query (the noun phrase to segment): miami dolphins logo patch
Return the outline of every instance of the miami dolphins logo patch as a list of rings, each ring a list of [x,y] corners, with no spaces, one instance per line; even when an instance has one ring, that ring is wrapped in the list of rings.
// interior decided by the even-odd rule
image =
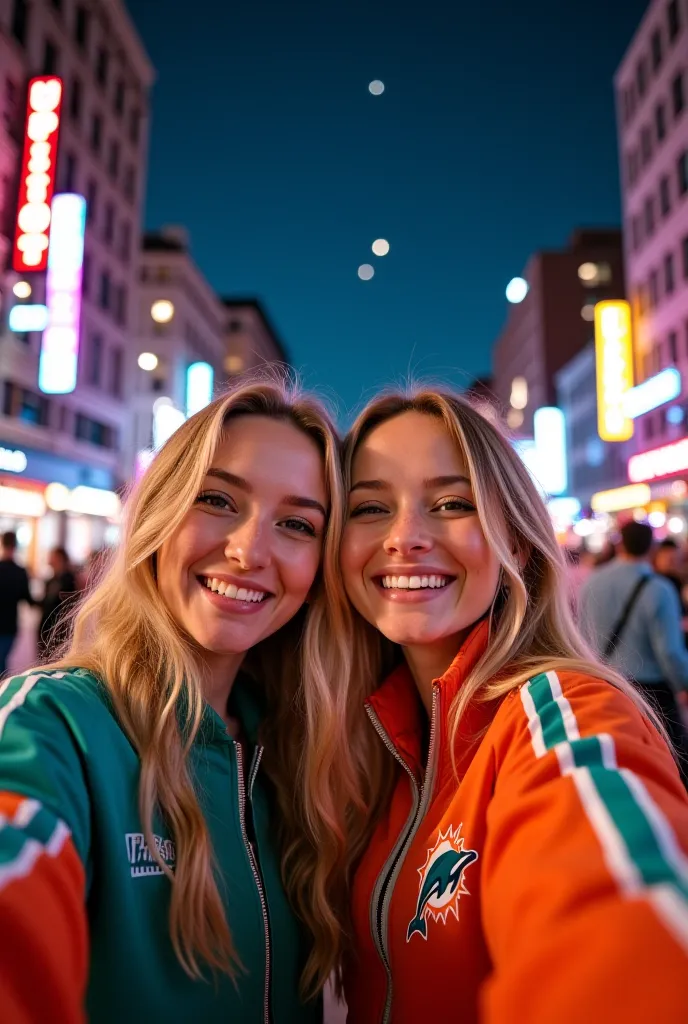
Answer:
[[[459,920],[459,902],[461,895],[470,895],[464,881],[465,870],[480,857],[477,851],[464,848],[464,839],[460,835],[462,824],[454,830],[451,825],[444,834],[440,830],[434,847],[428,850],[426,861],[422,868],[418,869],[420,880],[419,892],[415,916],[408,926],[407,943],[417,932],[427,941],[427,923],[429,918],[446,924],[450,911]]]

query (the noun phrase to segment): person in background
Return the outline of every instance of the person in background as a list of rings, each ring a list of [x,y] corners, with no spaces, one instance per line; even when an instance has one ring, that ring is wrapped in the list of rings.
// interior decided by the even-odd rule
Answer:
[[[50,552],[48,562],[54,574],[46,583],[37,641],[38,652],[40,660],[51,660],[67,638],[69,632],[64,613],[66,609],[61,607],[78,591],[75,575],[71,568],[68,554],[63,547],[55,547]]]
[[[595,571],[582,589],[580,603],[581,627],[595,648],[610,665],[635,682],[661,713],[672,741],[683,760],[686,754],[685,732],[682,724],[679,703],[686,704],[688,692],[688,657],[683,638],[680,600],[672,581],[653,571],[650,559],[654,533],[648,524],[631,521],[622,526],[616,560]],[[686,782],[686,766],[683,762],[682,771]]]
[[[5,674],[9,655],[16,639],[18,631],[18,604],[23,601],[31,605],[36,604],[29,590],[29,581],[26,569],[18,564],[15,559],[17,546],[17,534],[8,530],[2,536],[0,543],[0,679]]]
[[[672,538],[666,538],[658,544],[655,550],[653,562],[655,572],[667,579],[674,587],[680,599],[683,586],[683,580],[679,572],[680,550],[676,541]]]

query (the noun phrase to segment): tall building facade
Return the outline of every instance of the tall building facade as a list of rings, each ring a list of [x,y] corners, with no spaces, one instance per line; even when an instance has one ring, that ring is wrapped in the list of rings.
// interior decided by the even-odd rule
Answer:
[[[673,443],[685,435],[685,405],[688,377],[688,0],[652,0],[615,76],[618,130],[625,233],[625,257],[628,295],[633,309],[636,383],[640,383],[667,367],[677,366],[683,378],[682,403],[661,406],[635,420],[634,437],[627,446],[629,456]]]
[[[223,304],[225,309],[226,327],[226,343],[225,366],[228,376],[249,372],[267,364],[289,367],[289,357],[260,300],[248,298],[223,298]]]
[[[72,558],[79,561],[107,538],[109,497],[126,477],[126,453],[131,447],[128,401],[136,369],[132,338],[137,282],[138,250],[147,158],[150,89],[154,71],[121,0],[0,0],[0,303],[0,452],[9,453],[0,459],[0,528],[18,527],[27,562],[40,569],[41,552],[57,541],[66,545]],[[46,274],[38,271],[14,273],[10,260],[17,211],[29,81],[36,75],[54,76],[63,84],[55,172],[55,193],[76,193],[86,198],[86,222],[77,379],[73,393],[55,395],[42,393],[38,385],[41,332],[11,332],[7,318],[16,304],[46,302]],[[37,515],[42,507],[55,512]],[[61,485],[47,492],[46,484]]]
[[[535,253],[529,260],[523,276],[529,288],[522,302],[510,306],[507,321],[493,349],[493,390],[510,427],[525,436],[532,436],[534,411],[539,407],[556,404],[556,375],[593,337],[594,304],[600,300],[624,297],[624,280],[621,233],[617,229],[576,230],[565,250]]]

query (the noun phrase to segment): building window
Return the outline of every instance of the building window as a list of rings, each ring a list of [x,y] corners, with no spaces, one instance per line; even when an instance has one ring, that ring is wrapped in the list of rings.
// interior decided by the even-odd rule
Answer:
[[[657,29],[652,33],[651,42],[652,66],[654,71],[656,71],[660,68],[662,61],[662,38],[660,29]]]
[[[112,244],[114,236],[115,224],[115,210],[112,202],[108,202],[105,207],[103,231],[103,239],[106,244]]]
[[[667,10],[668,30],[670,41],[673,41],[678,35],[681,29],[680,12],[678,0],[670,0]]]
[[[76,8],[75,20],[74,38],[78,46],[84,51],[87,47],[88,40],[89,14],[85,7],[80,5]]]
[[[645,59],[641,59],[636,66],[636,83],[638,94],[641,99],[645,95],[647,84],[647,72]]]
[[[87,219],[90,223],[94,223],[96,218],[98,189],[96,179],[90,178],[87,185],[86,196],[86,209]]]
[[[635,215],[631,220],[631,243],[633,251],[637,251],[640,249],[642,242],[642,235],[641,218]]]
[[[116,180],[119,173],[120,153],[120,148],[119,143],[115,140],[111,140],[110,144],[108,160],[108,171],[112,179]]]
[[[680,156],[677,163],[678,179],[678,185],[679,195],[682,196],[688,192],[688,150],[684,150]]]
[[[58,50],[55,44],[51,40],[46,39],[44,47],[43,70],[43,75],[58,75]]]
[[[116,84],[114,96],[114,110],[117,116],[122,116],[124,111],[125,95],[125,84],[122,78],[119,78]]]
[[[86,249],[84,252],[82,270],[82,294],[84,297],[88,297],[90,292],[91,274],[91,259],[90,254]]]
[[[135,170],[133,165],[128,165],[125,174],[123,187],[124,195],[128,200],[133,201],[135,197]]]
[[[654,197],[648,196],[645,201],[644,208],[645,232],[645,236],[648,238],[653,235],[655,227],[655,208]]]
[[[101,385],[102,373],[103,345],[103,337],[99,334],[95,334],[91,336],[88,352],[87,367],[87,381],[89,385],[97,387]]]
[[[104,47],[99,47],[96,58],[96,67],[95,69],[96,79],[101,86],[105,87],[107,83],[109,60],[109,55],[107,51]]]
[[[77,191],[76,181],[77,173],[77,159],[74,153],[68,152],[65,156],[63,167],[62,187],[61,191],[68,192],[72,192]]]
[[[110,308],[111,298],[111,281],[109,273],[107,271],[103,271],[100,276],[99,293],[99,297],[98,299],[100,307],[104,310],[108,310]]]
[[[684,279],[688,280],[688,236],[684,236],[682,240],[682,251],[683,273]]]
[[[641,152],[641,161],[643,166],[646,166],[650,161],[652,157],[652,141],[650,129],[649,127],[644,127],[641,132],[641,142],[640,146]]]
[[[115,291],[115,309],[114,313],[117,324],[121,326],[126,326],[127,300],[127,293],[125,284],[121,284]]]
[[[673,80],[671,84],[673,112],[675,117],[679,116],[684,109],[685,104],[684,78],[683,73],[679,73]]]
[[[14,0],[11,30],[13,38],[23,46],[26,42],[28,23],[29,10],[27,0]]]
[[[649,301],[650,309],[656,308],[659,303],[659,276],[657,271],[653,270],[650,274],[649,281]]]
[[[658,142],[663,141],[666,136],[666,117],[664,103],[659,103],[655,109],[655,123],[656,135]]]
[[[107,425],[91,419],[91,418],[81,413],[77,413],[75,419],[75,436],[79,439],[100,447],[112,448],[116,447],[115,431]]]
[[[124,365],[123,352],[122,347],[119,346],[112,348],[111,357],[112,370],[111,375],[111,393],[116,399],[121,399],[123,395],[123,369]]]
[[[664,218],[671,212],[670,182],[668,176],[663,176],[660,180],[660,187],[659,191],[660,201],[660,208],[661,214]]]
[[[5,129],[9,135],[14,141],[19,142],[23,141],[24,127],[22,105],[19,98],[19,90],[17,84],[10,76],[5,78],[5,88],[3,117]]]
[[[131,225],[128,221],[121,224],[120,251],[120,257],[124,262],[128,262],[130,258],[131,242]]]
[[[675,287],[675,280],[674,257],[672,253],[665,255],[664,262],[664,275],[665,293],[668,295],[673,294]]]
[[[138,144],[140,136],[141,111],[137,109],[133,109],[130,114],[129,133],[130,140],[134,146]]]
[[[78,77],[73,76],[71,83],[69,102],[69,116],[73,122],[77,123],[81,120],[83,94],[82,89],[82,82]]]
[[[94,114],[92,119],[91,128],[91,147],[94,153],[99,154],[102,146],[102,133],[103,125],[101,116],[97,114]]]
[[[671,363],[675,365],[678,360],[678,337],[676,331],[671,331],[668,338],[669,357]]]

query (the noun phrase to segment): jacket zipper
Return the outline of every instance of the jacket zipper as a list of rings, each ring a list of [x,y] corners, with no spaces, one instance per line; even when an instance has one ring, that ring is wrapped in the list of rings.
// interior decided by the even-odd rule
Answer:
[[[439,687],[433,686],[430,735],[427,764],[423,784],[420,790],[413,772],[399,754],[372,708],[367,704],[366,709],[374,727],[387,748],[408,774],[412,784],[413,794],[413,805],[405,825],[390,855],[383,866],[375,885],[371,901],[371,928],[376,947],[387,975],[387,989],[385,1006],[381,1024],[388,1024],[391,1018],[393,990],[393,980],[387,945],[387,934],[389,911],[395,885],[406,855],[430,803],[434,782],[436,762],[436,724],[439,699]]]
[[[245,815],[245,806],[247,793],[244,781],[243,758],[241,745],[235,743],[237,758],[237,771],[239,795],[239,812],[241,832],[247,854],[260,900],[264,926],[265,948],[264,1015],[263,1013],[264,1024],[270,1024],[270,980],[271,958],[270,935],[269,923],[266,900],[258,866],[252,846],[248,839]],[[254,755],[253,762],[249,770],[249,790],[248,797],[250,802],[253,785],[263,751],[263,747],[257,747]]]

